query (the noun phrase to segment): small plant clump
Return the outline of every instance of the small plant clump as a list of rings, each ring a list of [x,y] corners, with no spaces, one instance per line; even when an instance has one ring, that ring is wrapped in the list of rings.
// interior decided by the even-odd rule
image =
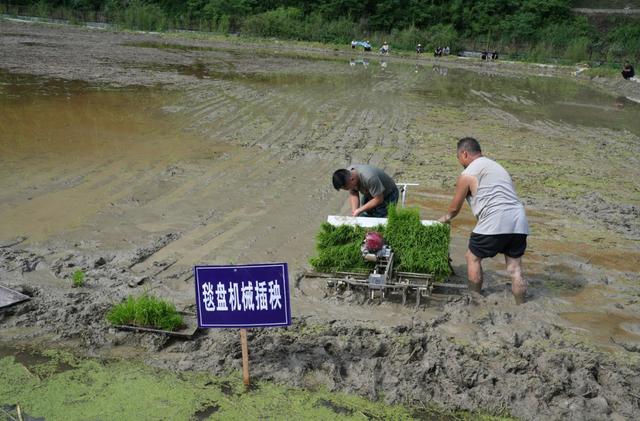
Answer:
[[[80,287],[84,286],[85,282],[86,275],[85,274],[82,270],[78,269],[73,273],[72,278],[73,287]]]
[[[373,228],[365,228],[357,226],[333,226],[327,223],[323,223],[317,237],[317,247],[318,255],[311,258],[310,263],[314,269],[320,272],[350,271],[355,272],[365,272],[373,268],[373,263],[366,262],[361,258],[360,246],[367,232],[372,231],[380,232],[384,237],[385,241],[394,251],[395,268],[400,271],[433,274],[437,280],[441,281],[450,275],[449,256],[450,226],[446,224],[435,224],[426,226],[421,223],[419,209],[397,208],[391,205],[386,226],[380,226]]]
[[[107,315],[107,320],[114,325],[129,325],[173,331],[178,329],[184,325],[183,318],[177,311],[174,305],[168,302],[147,294],[137,297],[130,296],[123,302],[114,306]]]

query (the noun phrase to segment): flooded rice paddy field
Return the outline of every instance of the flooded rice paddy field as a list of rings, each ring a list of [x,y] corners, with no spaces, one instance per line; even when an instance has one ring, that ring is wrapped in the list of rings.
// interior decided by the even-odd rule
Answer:
[[[192,266],[200,264],[288,261],[292,280],[309,267],[316,230],[329,214],[347,213],[346,196],[334,191],[329,180],[333,170],[352,162],[366,162],[383,167],[399,181],[420,183],[408,196],[409,205],[419,206],[424,219],[435,219],[445,211],[460,169],[454,153],[456,139],[469,135],[478,138],[486,155],[500,161],[512,173],[533,229],[524,263],[530,286],[530,301],[519,308],[512,304],[503,263],[497,258],[487,261],[485,296],[434,299],[417,309],[392,302],[369,302],[360,296],[332,296],[320,283],[292,282],[293,327],[250,331],[252,373],[258,380],[292,387],[350,393],[392,404],[484,411],[527,419],[632,419],[640,408],[640,290],[637,264],[640,259],[640,104],[637,84],[576,80],[568,69],[512,63],[480,63],[472,60],[366,56],[296,44],[156,34],[118,33],[0,21],[0,283],[31,295],[33,300],[0,312],[0,342],[14,346],[75,350],[85,356],[138,359],[155,368],[228,376],[241,364],[236,331],[208,330],[189,341],[115,331],[106,324],[104,313],[124,296],[150,291],[175,303],[180,310],[193,311]],[[453,224],[451,253],[457,281],[464,279],[466,240],[475,222],[467,206]],[[80,268],[87,273],[87,286],[71,289],[71,273]],[[193,400],[187,418],[210,403]],[[3,390],[1,406],[15,404]],[[30,415],[46,416],[48,411],[34,407]]]

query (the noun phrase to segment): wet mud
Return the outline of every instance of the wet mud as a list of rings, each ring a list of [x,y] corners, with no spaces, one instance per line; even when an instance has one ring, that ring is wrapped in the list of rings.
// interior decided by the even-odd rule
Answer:
[[[242,364],[236,331],[202,330],[191,340],[119,331],[108,326],[104,317],[111,305],[131,294],[151,292],[175,303],[179,310],[194,312],[192,266],[198,264],[288,261],[291,273],[294,325],[285,329],[249,330],[252,375],[261,380],[311,389],[323,388],[416,407],[434,404],[450,409],[482,410],[524,419],[633,419],[640,409],[640,274],[640,195],[638,161],[640,154],[640,104],[619,98],[629,86],[614,87],[614,95],[604,92],[600,81],[575,80],[566,69],[508,63],[426,59],[369,57],[366,65],[351,66],[349,52],[275,42],[259,43],[171,35],[123,33],[0,21],[0,283],[32,297],[30,301],[0,311],[0,342],[36,347],[70,348],[88,356],[141,357],[148,365],[180,371],[206,371],[223,376]],[[418,307],[331,294],[322,283],[299,278],[314,252],[314,236],[327,215],[347,212],[346,198],[331,188],[329,174],[352,161],[382,166],[398,181],[421,183],[409,193],[408,204],[420,207],[424,219],[435,219],[445,212],[459,169],[453,149],[457,138],[468,135],[478,137],[486,154],[506,164],[526,205],[532,229],[524,264],[530,287],[528,303],[515,307],[502,259],[489,259],[485,265],[486,286],[482,296],[435,297]],[[452,226],[453,282],[464,282],[466,241],[475,221],[466,207]],[[73,289],[71,276],[77,269],[86,273],[86,286]],[[210,416],[213,406],[196,416]]]

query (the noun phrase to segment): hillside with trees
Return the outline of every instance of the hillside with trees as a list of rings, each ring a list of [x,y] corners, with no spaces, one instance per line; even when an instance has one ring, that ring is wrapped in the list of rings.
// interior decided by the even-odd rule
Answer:
[[[422,43],[428,51],[439,46],[450,46],[452,50],[499,50],[501,55],[524,60],[569,63],[585,61],[616,65],[625,60],[640,61],[640,19],[638,15],[600,17],[596,19],[574,12],[572,8],[598,4],[577,0],[426,0],[320,0],[313,2],[298,0],[45,0],[36,1],[15,0],[1,4],[0,9],[7,14],[64,18],[73,22],[90,21],[108,22],[130,29],[153,30],[186,29],[238,34],[244,36],[269,37],[340,44],[348,44],[352,39],[369,40],[376,46],[387,40],[395,50],[414,50],[416,43]],[[624,1],[619,4],[634,6],[635,2]]]

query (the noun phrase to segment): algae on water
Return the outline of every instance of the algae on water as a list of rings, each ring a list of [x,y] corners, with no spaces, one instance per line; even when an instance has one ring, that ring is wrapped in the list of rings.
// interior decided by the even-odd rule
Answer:
[[[377,231],[384,235],[385,241],[394,251],[395,268],[400,271],[432,274],[438,280],[443,280],[450,275],[449,256],[450,226],[446,224],[434,224],[426,226],[421,223],[419,209],[409,208],[399,208],[391,206],[388,213],[387,225],[373,228],[354,227],[345,225],[337,227],[327,223],[323,223],[317,235],[317,248],[318,254],[309,260],[314,269],[320,272],[350,271],[357,272],[365,272],[373,268],[373,263],[364,262],[360,253],[360,246],[367,232],[372,231]]]
[[[80,359],[71,360],[56,354],[45,364],[55,366],[57,370],[49,370],[46,376],[38,375],[37,365],[25,363],[25,358],[17,359],[12,356],[0,357],[0,408],[14,407],[19,404],[23,412],[32,417],[49,421],[102,420],[159,420],[186,421],[200,419],[245,420],[249,419],[340,420],[361,420],[366,418],[362,413],[373,419],[412,420],[410,408],[370,401],[360,397],[325,390],[309,391],[258,381],[251,393],[245,393],[241,374],[233,370],[226,376],[216,377],[204,372],[186,371],[180,373],[148,367],[137,361]],[[0,412],[0,421],[6,413]]]

